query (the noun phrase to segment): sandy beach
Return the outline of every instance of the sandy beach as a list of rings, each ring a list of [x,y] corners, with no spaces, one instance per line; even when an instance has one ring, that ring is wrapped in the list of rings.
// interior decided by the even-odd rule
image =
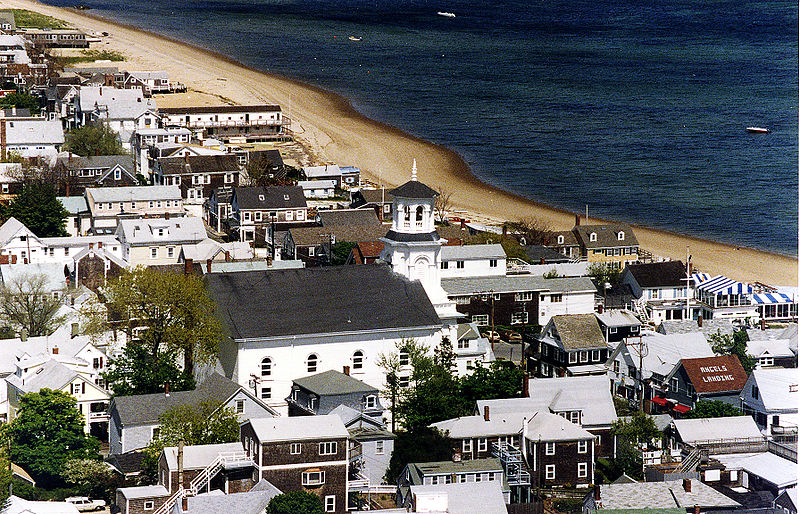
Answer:
[[[362,169],[371,181],[397,186],[409,179],[412,160],[417,159],[420,180],[452,194],[451,201],[455,209],[494,220],[515,220],[528,217],[537,218],[555,230],[566,230],[574,226],[575,214],[539,204],[482,183],[471,174],[466,164],[455,152],[416,138],[387,125],[367,118],[355,111],[346,99],[315,87],[248,68],[226,57],[135,29],[69,10],[51,7],[28,0],[2,0],[2,7],[34,10],[64,20],[85,31],[99,33],[105,31],[111,35],[92,47],[121,51],[126,57],[125,63],[113,63],[127,70],[165,70],[171,78],[187,85],[190,92],[179,96],[159,96],[156,100],[159,106],[173,105],[177,102],[194,105],[267,103],[280,105],[292,119],[292,131],[316,162],[354,165]],[[744,281],[758,281],[772,285],[798,286],[798,259],[642,227],[633,226],[642,247],[656,255],[685,260],[688,247],[696,268]],[[602,221],[592,217],[590,224]],[[771,224],[781,220],[764,220]]]

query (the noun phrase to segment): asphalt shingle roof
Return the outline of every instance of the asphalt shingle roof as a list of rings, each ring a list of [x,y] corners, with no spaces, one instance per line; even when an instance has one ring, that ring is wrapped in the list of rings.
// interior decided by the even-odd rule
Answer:
[[[497,293],[507,292],[540,291],[560,292],[564,293],[571,292],[595,292],[596,288],[588,277],[574,277],[548,279],[535,275],[517,275],[513,276],[479,277],[475,278],[448,278],[442,279],[441,284],[448,294],[455,295],[473,294],[477,291],[493,291]]]
[[[636,509],[646,506],[652,508],[691,508],[695,506],[703,507],[739,507],[738,503],[698,480],[691,479],[691,492],[684,491],[682,480],[662,482],[641,482],[626,484],[612,484],[600,486],[603,509]]]
[[[395,197],[416,199],[435,198],[440,194],[428,186],[416,180],[412,180],[388,192]]]
[[[317,212],[323,227],[340,226],[379,226],[381,225],[374,210],[370,209],[341,209],[339,210],[322,210]]]
[[[630,227],[623,224],[611,224],[607,225],[582,225],[576,226],[573,230],[584,247],[591,249],[596,248],[608,248],[638,246],[638,241]],[[618,232],[624,232],[624,237],[623,241],[618,239]],[[591,235],[593,232],[597,235],[596,241],[591,241]]]
[[[377,392],[377,389],[359,380],[338,371],[332,370],[293,380],[295,384],[311,392],[321,396],[326,395],[339,395],[351,393],[372,392]]]
[[[431,327],[441,323],[422,285],[393,272],[386,264],[355,266],[336,266],[275,271],[263,271],[211,274],[206,276],[208,292],[216,304],[218,314],[229,329],[231,337],[235,339],[258,338],[338,332],[365,331],[396,328]]]
[[[604,337],[594,314],[553,315],[551,319],[558,333],[562,346],[566,349],[602,348],[607,346]]]
[[[307,206],[302,187],[298,186],[271,186],[267,187],[238,187],[234,189],[234,195],[240,209],[250,210],[257,209],[275,209],[306,208]]]
[[[224,155],[191,155],[184,157],[168,157],[159,159],[159,164],[164,175],[177,175],[195,173],[210,173],[239,172],[238,157],[232,154]]]
[[[697,393],[707,393],[741,391],[747,380],[747,375],[737,356],[731,355],[688,359],[682,359],[681,363]]]
[[[639,285],[644,288],[663,287],[685,287],[687,284],[686,266],[680,261],[667,261],[665,262],[659,262],[628,265],[627,269]]]

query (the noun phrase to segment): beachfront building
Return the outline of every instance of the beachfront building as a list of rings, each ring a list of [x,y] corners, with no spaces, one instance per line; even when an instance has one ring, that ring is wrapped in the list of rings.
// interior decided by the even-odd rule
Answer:
[[[360,209],[373,209],[381,221],[391,221],[393,216],[392,204],[393,202],[393,197],[385,188],[377,189],[370,189],[360,188],[359,190],[351,192],[351,200],[350,207]]]
[[[114,234],[120,219],[145,217],[152,218],[162,218],[179,217],[184,215],[183,201],[180,190],[177,186],[135,186],[131,187],[120,187],[86,188],[85,195],[91,219],[91,232],[95,234]]]
[[[169,79],[169,74],[165,71],[125,71],[114,76],[114,83],[115,87],[123,89],[139,88],[144,92],[145,96],[151,96],[158,93],[169,93],[185,91],[185,86],[179,83],[172,83]]]
[[[580,218],[576,216],[576,225],[571,231],[557,232],[552,232],[549,243],[545,245],[572,259],[586,260],[591,263],[601,263],[620,270],[629,262],[636,262],[639,258],[639,243],[630,226],[624,224],[580,225]]]
[[[688,279],[686,264],[680,261],[665,261],[661,262],[629,264],[624,269],[620,278],[621,283],[629,286],[636,300],[634,305],[637,312],[655,326],[667,320],[696,319],[702,314],[702,306],[694,297],[694,281]]]
[[[86,33],[74,28],[65,28],[61,29],[47,28],[20,28],[16,32],[30,40],[34,46],[45,48],[88,48],[89,44]]]
[[[360,181],[360,169],[353,167],[346,167],[333,164],[331,165],[323,165],[319,166],[303,167],[303,171],[306,177],[310,181],[326,181],[331,180],[335,181],[335,187],[342,189],[348,189],[359,185]]]
[[[694,283],[695,297],[702,305],[702,316],[706,319],[725,319],[749,324],[758,319],[759,314],[757,309],[752,303],[753,288],[748,284],[736,281],[720,275],[712,276],[706,273],[693,273],[692,278]]]
[[[283,114],[280,106],[274,105],[250,105],[246,106],[215,106],[163,108],[159,110],[164,127],[184,127],[196,133],[199,139],[213,138],[229,143],[239,143],[278,140],[290,137],[289,126],[289,118]]]

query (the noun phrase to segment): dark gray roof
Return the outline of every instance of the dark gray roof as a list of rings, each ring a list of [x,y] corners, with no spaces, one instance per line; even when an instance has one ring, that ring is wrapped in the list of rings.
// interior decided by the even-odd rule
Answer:
[[[321,373],[293,380],[295,384],[311,392],[321,396],[330,395],[339,395],[353,393],[377,392],[376,388],[341,372],[333,370],[329,370]]]
[[[317,226],[309,227],[300,227],[288,229],[295,245],[304,246],[318,246],[329,242],[332,235],[337,242],[345,241],[353,243],[357,243],[377,241],[382,237],[385,229],[380,225],[359,225],[355,226],[337,225],[329,227],[321,227]]]
[[[644,288],[657,287],[685,287],[687,284],[686,266],[680,261],[667,261],[665,262],[659,262],[639,264],[631,264],[627,266],[627,269],[639,285]]]
[[[437,241],[441,239],[437,231],[435,231],[428,233],[399,233],[391,230],[386,233],[385,237],[393,241],[404,242],[420,242]]]
[[[266,163],[271,163],[272,166],[277,167],[281,167],[285,164],[279,150],[248,150],[247,153],[249,162]]]
[[[227,113],[256,112],[280,112],[282,108],[278,105],[271,105],[262,104],[258,105],[236,105],[214,106],[199,106],[185,107],[159,108],[160,113],[173,115],[176,114],[204,114]]]
[[[238,157],[229,153],[225,155],[188,155],[185,157],[165,157],[159,159],[159,164],[163,175],[177,175],[191,173],[211,173],[234,172],[239,171]]]
[[[439,193],[422,183],[416,180],[412,180],[390,191],[390,193],[396,197],[421,199],[426,198],[434,198],[440,195]]]
[[[522,247],[532,263],[537,264],[541,263],[542,261],[547,264],[558,263],[563,263],[570,262],[569,258],[556,251],[544,246],[536,245],[530,245]]]
[[[234,195],[236,198],[240,209],[276,209],[299,208],[307,208],[306,200],[301,186],[270,186],[268,187],[238,187],[234,189]]]
[[[237,392],[241,386],[219,374],[215,373],[210,376],[193,391],[176,391],[169,394],[159,393],[142,395],[118,396],[112,400],[120,419],[122,426],[154,424],[158,423],[159,416],[168,410],[179,406],[192,405],[205,401],[223,402],[227,400]]]
[[[338,210],[321,210],[317,212],[323,227],[340,226],[380,226],[381,224],[374,210],[370,209],[342,209]]]
[[[361,189],[360,194],[363,199],[365,203],[392,203],[394,196],[388,191],[383,191],[380,189],[375,189],[371,190],[367,189]]]
[[[632,230],[629,226],[622,224],[610,224],[606,225],[581,225],[574,227],[573,231],[581,242],[584,247],[589,248],[606,248],[621,247],[638,246],[639,244]],[[618,239],[619,232],[624,232],[624,237],[623,241]],[[597,235],[596,241],[591,241],[591,235],[593,232]]]
[[[275,271],[260,271],[212,274],[206,275],[208,293],[216,303],[218,315],[228,327],[230,335],[234,339],[257,338],[310,334],[437,326],[441,323],[422,285],[392,272],[388,265],[362,265],[358,266],[336,266]]]
[[[98,156],[91,156],[87,157],[77,156],[72,156],[68,158],[62,157],[58,158],[58,164],[62,165],[67,169],[71,170],[88,169],[108,169],[116,165],[118,165],[129,171],[133,170],[133,161],[131,155],[102,155]]]

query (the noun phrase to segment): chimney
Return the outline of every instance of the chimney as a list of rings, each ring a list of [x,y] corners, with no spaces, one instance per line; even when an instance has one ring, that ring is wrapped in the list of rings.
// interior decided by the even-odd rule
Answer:
[[[207,273],[211,273],[212,267],[212,259],[207,259],[206,263],[206,267]]]
[[[502,226],[502,235],[505,236],[507,235],[507,224],[504,223]]]
[[[184,268],[184,274],[188,276],[192,274],[193,264],[193,259],[185,259]]]
[[[702,315],[699,315],[697,321],[698,327],[701,327],[702,329],[703,323],[703,319]]]
[[[687,478],[683,478],[683,488],[685,492],[690,493],[692,492],[692,488],[691,479]]]
[[[93,249],[94,247],[94,243],[91,243],[90,241],[89,245],[89,249]]]
[[[103,244],[102,242],[98,242],[98,249],[102,248]]]
[[[484,419],[486,422],[490,421],[490,410],[488,405],[485,405],[483,411],[484,409],[483,415]]]
[[[593,495],[594,499],[596,502],[601,500],[601,491],[600,486],[595,484],[594,486],[593,484]]]
[[[165,220],[169,220],[170,218],[170,214],[169,212],[165,212],[164,214],[165,216]]]
[[[52,349],[52,354],[54,355],[58,355],[59,353],[59,348],[56,346],[55,345]]]
[[[466,222],[462,217],[460,220],[460,226],[461,230],[465,230],[466,228]]]
[[[603,304],[599,304],[598,307],[598,314],[603,314],[604,308]]]
[[[164,390],[165,396],[169,396],[170,395],[169,384],[170,383],[166,382],[164,384]]]
[[[184,476],[184,442],[182,438],[178,444],[177,460],[178,468],[178,488],[183,489],[184,487]]]
[[[700,506],[696,505],[695,505],[693,510],[694,514],[700,514]]]
[[[575,226],[580,226],[580,216],[581,215],[577,214],[575,216]]]
[[[226,250],[225,252],[224,250],[225,260],[226,262],[230,262],[231,261],[231,257],[230,252]]]
[[[350,366],[343,366],[343,373],[348,376],[350,376]]]
[[[763,331],[764,331],[766,326],[765,324],[765,320],[763,317],[760,321],[760,330]]]
[[[530,381],[529,375],[526,371],[524,374],[523,372],[523,380],[522,397],[525,398],[529,397],[529,379]]]
[[[540,262],[541,265],[544,265],[545,263],[545,258],[543,257],[541,257]]]
[[[102,92],[103,90],[102,86],[100,87],[99,88],[99,96],[102,96]]]
[[[184,494],[185,495],[182,495],[182,503],[181,505],[183,513],[188,511],[188,496]]]

